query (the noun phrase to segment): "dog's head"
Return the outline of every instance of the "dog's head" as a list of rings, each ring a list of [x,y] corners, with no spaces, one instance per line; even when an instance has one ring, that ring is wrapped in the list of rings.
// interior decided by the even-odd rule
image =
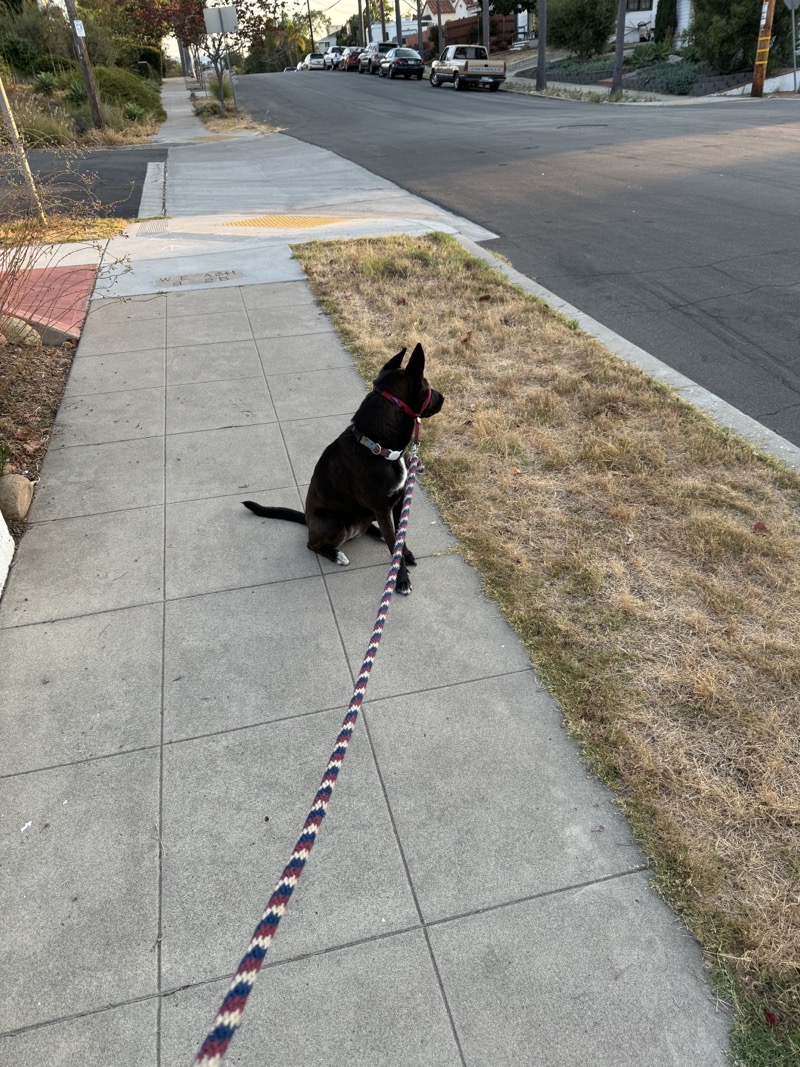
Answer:
[[[415,347],[405,367],[401,367],[406,351],[405,347],[384,365],[373,384],[376,392],[389,393],[402,402],[417,415],[423,418],[431,417],[440,411],[444,402],[443,395],[432,389],[424,375],[425,363],[425,356],[422,346],[418,343]]]

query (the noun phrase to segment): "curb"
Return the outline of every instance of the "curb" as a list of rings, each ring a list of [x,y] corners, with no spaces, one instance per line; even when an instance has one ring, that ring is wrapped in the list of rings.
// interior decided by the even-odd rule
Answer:
[[[538,284],[468,238],[456,234],[456,238],[463,247],[473,255],[484,260],[526,292],[541,299],[553,309],[569,319],[576,321],[582,330],[594,337],[620,358],[637,367],[656,380],[672,387],[683,400],[699,408],[721,426],[737,433],[755,447],[800,473],[800,448],[774,432],[692,380],[669,366]]]

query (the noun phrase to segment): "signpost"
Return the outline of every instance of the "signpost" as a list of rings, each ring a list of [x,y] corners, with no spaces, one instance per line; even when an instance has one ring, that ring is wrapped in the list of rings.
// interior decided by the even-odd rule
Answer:
[[[225,36],[230,33],[238,33],[238,19],[235,6],[227,6],[225,7],[204,7],[203,12],[206,31],[209,36],[218,35]],[[238,110],[233,79],[233,74],[230,61],[229,49],[226,40],[225,45],[226,60],[233,97],[234,108]],[[221,83],[218,87],[221,103],[224,99]]]
[[[98,129],[103,129],[105,125],[100,108],[92,69],[87,49],[85,29],[82,21],[77,18],[75,0],[65,0],[65,5],[69,21],[72,29],[75,49],[82,74],[94,126]]]

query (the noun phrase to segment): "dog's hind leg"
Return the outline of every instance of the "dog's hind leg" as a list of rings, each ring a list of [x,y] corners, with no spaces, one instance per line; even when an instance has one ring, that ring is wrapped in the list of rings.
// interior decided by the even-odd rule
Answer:
[[[308,545],[309,549],[341,566],[349,566],[349,560],[347,556],[334,546],[326,545],[314,547],[309,541]]]
[[[309,549],[341,566],[349,566],[349,559],[339,548],[347,539],[347,530],[342,528],[341,524],[328,515],[317,512],[307,517],[309,537],[308,542]]]

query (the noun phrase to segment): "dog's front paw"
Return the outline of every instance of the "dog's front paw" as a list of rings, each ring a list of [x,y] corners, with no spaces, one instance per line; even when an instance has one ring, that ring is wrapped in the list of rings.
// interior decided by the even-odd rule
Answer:
[[[417,565],[415,557],[411,550],[406,547],[404,550],[404,561],[407,566],[415,566]]]
[[[335,562],[340,566],[349,566],[349,560],[347,556],[340,551],[336,551],[336,557]]]
[[[396,591],[400,594],[406,596],[410,594],[412,590],[412,586],[409,578],[407,574],[399,575],[396,584]]]

